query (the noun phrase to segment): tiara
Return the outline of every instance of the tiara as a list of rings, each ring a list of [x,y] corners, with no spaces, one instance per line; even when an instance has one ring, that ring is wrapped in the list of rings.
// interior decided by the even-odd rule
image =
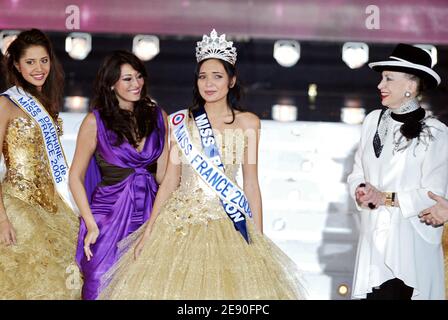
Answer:
[[[210,58],[215,58],[223,60],[228,62],[233,65],[235,64],[237,55],[236,49],[233,45],[233,41],[226,41],[224,33],[219,38],[215,29],[213,29],[210,34],[210,37],[203,35],[202,41],[197,41],[196,52],[196,56],[197,62]]]

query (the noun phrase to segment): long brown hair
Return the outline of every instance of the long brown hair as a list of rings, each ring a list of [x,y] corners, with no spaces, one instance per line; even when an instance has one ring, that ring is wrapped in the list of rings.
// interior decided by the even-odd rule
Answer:
[[[7,78],[10,86],[14,85],[22,88],[29,93],[37,98],[55,120],[58,116],[63,97],[64,85],[64,75],[63,70],[54,53],[53,48],[49,39],[43,32],[37,29],[33,29],[21,32],[15,40],[9,46],[5,56],[5,61],[7,72]],[[18,62],[28,48],[33,46],[40,46],[46,49],[50,62],[50,71],[41,91],[24,79],[22,75],[17,69],[14,64]]]
[[[117,140],[112,144],[117,145],[122,144],[125,139],[133,146],[137,147],[139,141],[150,134],[157,126],[158,109],[155,102],[147,95],[147,73],[144,65],[140,59],[130,52],[122,50],[118,50],[113,52],[105,58],[97,74],[94,86],[94,93],[91,106],[99,111],[102,120],[107,128],[115,133]],[[123,64],[128,64],[143,76],[145,83],[141,90],[140,99],[134,103],[134,112],[126,110],[120,108],[118,100],[115,93],[111,88],[120,78],[121,68]]]

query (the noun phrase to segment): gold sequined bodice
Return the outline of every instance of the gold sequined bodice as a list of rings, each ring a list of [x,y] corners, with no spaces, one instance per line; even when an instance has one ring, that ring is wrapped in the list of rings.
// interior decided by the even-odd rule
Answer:
[[[3,152],[8,170],[4,181],[2,185],[3,192],[20,199],[32,205],[39,205],[47,211],[55,213],[58,207],[55,203],[55,191],[51,176],[49,171],[45,154],[44,146],[40,130],[36,123],[30,119],[23,117],[18,117],[10,121],[7,128],[3,146]]]
[[[186,223],[206,223],[210,220],[221,219],[229,219],[223,209],[218,197],[202,180],[188,162],[182,154],[182,165],[181,180],[179,188],[175,191],[164,207],[160,218],[166,222],[170,223],[176,230],[181,231]],[[234,182],[236,182],[236,178],[244,158],[245,147],[247,145],[244,132],[238,129],[228,129],[221,133],[215,131],[214,135],[220,150],[221,159],[225,167],[225,174]],[[188,124],[188,130],[193,141],[198,150],[202,150],[197,127],[194,122],[190,120]]]

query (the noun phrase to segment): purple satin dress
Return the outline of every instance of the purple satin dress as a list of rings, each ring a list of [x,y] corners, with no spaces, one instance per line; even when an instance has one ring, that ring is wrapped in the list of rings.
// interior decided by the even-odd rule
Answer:
[[[115,146],[110,142],[114,140],[115,133],[106,129],[97,110],[93,111],[97,124],[97,147],[96,152],[106,163],[116,167],[133,169],[132,173],[123,180],[111,185],[104,186],[100,183],[103,178],[95,156],[91,160],[85,176],[85,186],[91,210],[99,229],[100,233],[96,243],[90,246],[93,256],[88,262],[84,253],[84,241],[87,231],[84,221],[81,219],[76,257],[77,262],[84,276],[84,283],[82,293],[83,299],[90,300],[96,299],[99,294],[100,278],[118,259],[118,252],[117,243],[136,230],[149,219],[158,186],[153,176],[148,172],[147,167],[157,161],[163,150],[165,134],[164,122],[161,110],[158,107],[157,127],[146,139],[143,149],[140,153],[126,141],[119,146]]]

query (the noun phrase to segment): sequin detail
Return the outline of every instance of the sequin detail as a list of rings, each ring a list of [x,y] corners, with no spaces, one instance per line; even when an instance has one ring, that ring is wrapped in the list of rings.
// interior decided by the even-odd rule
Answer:
[[[207,224],[210,220],[225,219],[229,219],[223,209],[218,197],[215,194],[201,179],[188,163],[179,149],[179,156],[182,160],[182,176],[180,185],[173,195],[164,206],[163,211],[165,213],[160,215],[159,219],[165,223],[171,225],[172,229],[175,233],[185,235],[187,229],[185,224]],[[221,158],[224,164],[226,174],[234,183],[243,162],[245,149],[247,141],[242,130],[233,130],[227,129],[222,134],[215,132],[215,137],[220,150]],[[198,131],[193,122],[189,121],[188,128],[191,136],[196,146],[200,149],[200,143]],[[194,213],[190,208],[195,207]],[[223,141],[225,145],[223,148]]]
[[[43,142],[39,128],[31,119],[23,117],[12,119],[6,128],[3,151],[8,169],[6,178],[2,183],[2,195],[6,213],[16,233],[17,244],[13,246],[5,246],[0,243],[0,299],[81,299],[82,277],[74,260],[79,220],[63,202],[55,192],[44,152]]]
[[[54,186],[48,166],[43,143],[39,127],[30,119],[19,117],[10,121],[7,128],[3,146],[3,152],[8,170],[3,184],[5,185],[3,192],[20,199],[28,204],[41,206],[45,210],[52,213],[57,213],[56,196]]]

